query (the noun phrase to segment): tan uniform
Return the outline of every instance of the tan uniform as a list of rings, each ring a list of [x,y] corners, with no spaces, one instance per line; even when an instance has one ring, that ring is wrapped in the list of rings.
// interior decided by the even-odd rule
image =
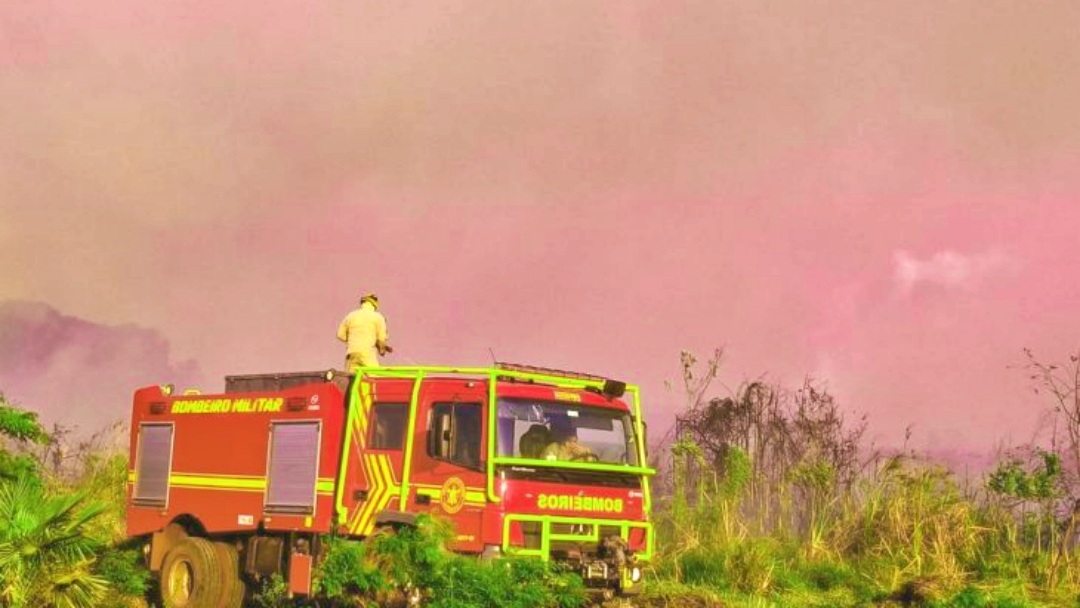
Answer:
[[[376,367],[380,365],[378,357],[379,347],[386,345],[388,338],[385,318],[368,302],[364,302],[359,309],[355,310],[347,315],[340,324],[337,334],[338,339],[347,343],[346,371],[354,371],[358,367]]]
[[[548,460],[571,461],[588,456],[593,454],[592,450],[588,447],[577,442],[569,440],[561,443],[557,442],[550,443],[541,453],[540,458],[544,460]]]

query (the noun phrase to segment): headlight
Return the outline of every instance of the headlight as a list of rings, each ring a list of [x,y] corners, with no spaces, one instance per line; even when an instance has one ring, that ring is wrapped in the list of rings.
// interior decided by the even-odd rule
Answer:
[[[640,582],[642,577],[642,572],[639,566],[634,566],[631,568],[630,577],[632,582],[636,584],[636,583]]]

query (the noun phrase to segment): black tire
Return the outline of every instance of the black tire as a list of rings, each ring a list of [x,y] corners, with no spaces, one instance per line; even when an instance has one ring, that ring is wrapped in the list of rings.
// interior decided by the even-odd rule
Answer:
[[[235,546],[227,543],[218,542],[213,544],[217,554],[221,575],[222,586],[219,604],[222,608],[242,608],[246,591],[246,585],[240,576],[238,554]]]
[[[212,543],[202,538],[192,537],[184,540],[172,548],[165,556],[159,578],[162,604],[163,608],[218,608],[222,592],[222,574],[217,551]]]

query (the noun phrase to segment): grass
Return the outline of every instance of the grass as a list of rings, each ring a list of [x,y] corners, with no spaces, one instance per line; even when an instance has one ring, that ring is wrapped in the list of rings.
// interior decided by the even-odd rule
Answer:
[[[945,468],[907,458],[888,458],[851,475],[820,455],[828,450],[807,450],[783,469],[756,461],[745,451],[727,444],[719,461],[694,442],[682,441],[670,446],[669,488],[656,496],[657,557],[647,571],[645,593],[634,603],[654,608],[923,606],[930,608],[1022,608],[1042,606],[1080,606],[1080,556],[1070,542],[1078,526],[1062,482],[1062,468],[1054,455],[1038,451],[1030,462],[1011,458],[988,476],[984,487],[962,488]],[[77,530],[78,543],[50,562],[19,562],[18,568],[50,574],[50,585],[0,589],[0,606],[48,605],[50,595],[75,589],[60,579],[77,576],[87,588],[77,605],[139,606],[149,583],[138,549],[123,537],[126,456],[90,445],[79,454],[77,467],[50,470],[47,457],[27,458],[43,438],[12,407],[0,404],[0,423],[7,419],[9,451],[0,450],[0,489],[31,475],[35,484],[6,499],[15,514],[31,524],[37,516],[59,529]],[[366,543],[331,538],[328,558],[318,569],[319,606],[377,606],[404,590],[420,589],[427,606],[442,608],[501,606],[513,608],[575,608],[585,604],[584,588],[575,575],[554,565],[528,560],[483,561],[459,556],[445,549],[452,532],[445,524],[425,518],[417,529],[381,535]],[[257,602],[264,606],[293,606],[279,578],[258,591]],[[30,547],[35,524],[20,537],[4,523],[0,541]]]
[[[1016,504],[1007,508],[991,493],[963,493],[946,469],[915,461],[891,458],[847,488],[827,487],[811,514],[808,502],[780,501],[772,521],[802,521],[802,528],[766,524],[748,495],[737,495],[705,475],[661,500],[656,516],[661,537],[648,595],[670,599],[674,589],[688,588],[698,593],[708,592],[725,606],[897,606],[962,607],[1079,606],[1080,561],[1074,549],[1061,549],[1061,520],[1048,527],[1042,519],[1021,516]],[[676,480],[697,453],[684,445],[674,451]],[[776,495],[795,493],[792,487],[772,488]]]
[[[911,460],[893,459],[882,462],[846,489],[832,486],[821,492],[812,517],[807,515],[808,503],[797,500],[780,501],[770,521],[804,522],[804,526],[772,526],[752,508],[745,466],[729,467],[745,479],[734,482],[718,477],[708,482],[690,482],[683,491],[657,496],[654,518],[659,532],[657,558],[649,568],[645,593],[635,604],[643,606],[701,607],[791,607],[926,606],[932,608],[1012,608],[1046,606],[1080,606],[1080,560],[1073,550],[1059,556],[1044,521],[1029,514],[1033,507],[1003,504],[988,492],[964,492],[945,469]],[[552,608],[582,606],[585,598],[577,577],[552,566],[529,560],[486,562],[454,555],[445,548],[450,529],[434,520],[425,520],[419,529],[362,543],[336,539],[317,580],[324,597],[339,606],[375,606],[399,588],[423,588],[427,606],[442,608],[494,606]],[[113,459],[87,459],[88,467],[69,485],[106,507],[93,524],[95,537],[105,539],[94,572],[111,582],[110,605],[132,605],[147,583],[136,552],[119,542],[122,511],[123,462]],[[293,605],[270,592],[264,605]],[[796,487],[773,488],[774,495],[797,495]],[[687,445],[683,458],[696,458]]]

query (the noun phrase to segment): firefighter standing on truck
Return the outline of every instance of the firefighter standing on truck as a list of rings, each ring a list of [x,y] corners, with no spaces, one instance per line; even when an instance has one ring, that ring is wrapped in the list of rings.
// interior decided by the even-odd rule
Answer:
[[[388,342],[386,321],[382,314],[378,312],[378,297],[372,293],[361,296],[360,307],[347,315],[340,324],[337,334],[338,339],[347,343],[347,352],[345,366],[346,371],[353,372],[362,367],[376,367],[380,365],[378,357],[393,351]]]

